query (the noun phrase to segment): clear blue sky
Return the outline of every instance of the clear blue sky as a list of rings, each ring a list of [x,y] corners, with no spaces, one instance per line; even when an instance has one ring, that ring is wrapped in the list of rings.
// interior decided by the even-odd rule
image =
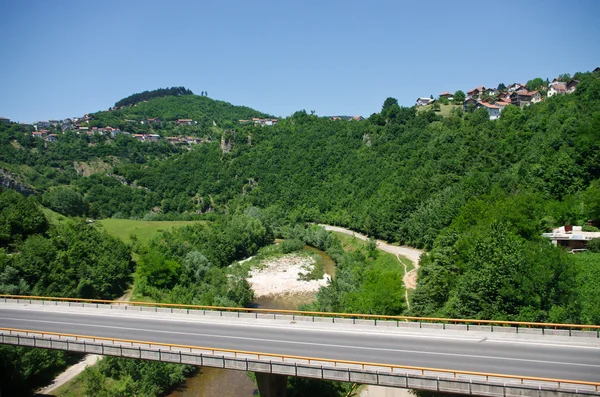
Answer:
[[[0,0],[0,116],[23,122],[71,117],[108,108],[118,100],[133,93],[163,87],[183,85],[198,94],[205,89],[211,97],[284,117],[299,109],[314,110],[320,115],[368,115],[379,110],[386,97],[397,97],[401,105],[412,106],[416,97],[461,89],[465,91],[480,85],[497,87],[498,83],[524,82],[535,77],[552,78],[561,73],[591,70],[600,65],[600,1],[460,1],[281,1],[167,1],[137,0],[78,1],[56,0],[22,1]]]

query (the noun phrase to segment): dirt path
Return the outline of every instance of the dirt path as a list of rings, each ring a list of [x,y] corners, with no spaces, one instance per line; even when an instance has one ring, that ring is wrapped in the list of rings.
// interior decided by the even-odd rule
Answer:
[[[408,297],[408,289],[415,289],[417,281],[417,273],[419,266],[419,261],[420,257],[423,252],[422,250],[404,246],[395,246],[381,240],[377,240],[377,247],[386,252],[396,255],[397,259],[404,267],[405,274],[404,275],[403,280],[405,287],[405,296],[407,307],[410,308],[410,305]],[[368,237],[357,232],[344,228],[335,226],[320,224],[326,230],[344,233],[366,241]],[[400,259],[400,255],[408,259],[413,263],[414,267],[411,271],[408,271],[406,264]]]
[[[386,252],[391,253],[395,255],[401,255],[409,259],[417,268],[418,266],[419,259],[423,251],[421,250],[404,246],[397,246],[389,244],[386,242],[381,240],[377,240],[377,247],[382,250]],[[319,225],[327,230],[332,231],[340,232],[346,234],[354,236],[362,240],[368,240],[368,237],[364,235],[354,231],[345,228],[334,226],[319,224]]]
[[[381,240],[377,240],[377,247],[381,250],[397,256],[401,255],[411,261],[415,267],[414,269],[407,273],[406,272],[406,266],[404,266],[405,275],[404,278],[404,283],[408,289],[415,289],[417,282],[417,273],[416,271],[419,267],[419,259],[423,251],[415,248],[393,245],[387,243]],[[368,237],[352,230],[337,226],[323,225],[318,225],[328,230],[335,232],[338,232],[350,235],[365,241],[369,239]],[[400,258],[399,257],[398,259],[401,263]]]
[[[84,356],[82,360],[76,364],[72,365],[56,377],[51,384],[40,390],[36,393],[44,395],[52,395],[54,391],[74,378],[84,371],[89,366],[95,365],[100,360],[104,357],[100,355],[90,354],[85,356]],[[115,300],[117,302],[126,302],[130,301],[133,291],[131,288],[121,297]]]

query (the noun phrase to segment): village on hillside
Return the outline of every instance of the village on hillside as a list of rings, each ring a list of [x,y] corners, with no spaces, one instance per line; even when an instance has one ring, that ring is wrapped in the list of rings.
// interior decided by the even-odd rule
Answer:
[[[415,106],[422,107],[430,105],[435,105],[436,103],[462,105],[463,111],[470,111],[485,108],[489,115],[489,120],[494,120],[499,118],[504,108],[509,105],[523,107],[543,101],[546,98],[556,95],[564,95],[574,93],[580,80],[571,79],[567,74],[554,79],[551,83],[547,81],[534,89],[526,84],[514,83],[508,86],[501,84],[496,88],[487,88],[483,86],[476,87],[466,92],[458,91],[453,94],[449,92],[444,92],[434,99],[433,96],[416,98]],[[595,73],[600,71],[600,66],[592,71]]]
[[[466,112],[472,111],[483,108],[487,110],[490,120],[498,119],[505,108],[509,105],[523,107],[540,102],[555,95],[566,95],[575,92],[579,80],[573,79],[568,75],[562,75],[550,82],[539,79],[537,87],[532,87],[527,84],[514,83],[508,86],[500,83],[497,88],[475,87],[465,93],[459,90],[453,94],[449,92],[442,92],[436,100],[433,96],[416,98],[415,107],[426,109],[431,105],[434,110],[439,110],[439,106],[452,104],[457,108],[461,108]],[[155,142],[163,140],[175,145],[193,145],[211,141],[210,139],[191,136],[171,136],[165,137],[154,133],[134,133],[109,126],[99,127],[90,127],[90,123],[93,119],[93,115],[87,114],[81,117],[76,117],[59,120],[38,121],[34,123],[31,136],[42,139],[48,142],[56,142],[60,133],[64,134],[68,131],[73,131],[77,134],[94,135],[106,135],[113,139],[120,135],[129,135],[141,142]],[[153,127],[162,127],[164,123],[170,123],[176,127],[193,126],[199,125],[197,120],[183,118],[165,122],[160,116],[141,120],[124,120],[125,122]],[[245,120],[238,120],[239,125],[273,126],[279,123],[279,119],[273,118],[255,118]],[[345,117],[335,116],[329,120],[338,121],[360,121],[365,119],[361,116]],[[11,119],[0,117],[0,123],[11,123]],[[600,71],[600,66],[593,70],[594,74]],[[120,109],[116,107],[108,110]]]

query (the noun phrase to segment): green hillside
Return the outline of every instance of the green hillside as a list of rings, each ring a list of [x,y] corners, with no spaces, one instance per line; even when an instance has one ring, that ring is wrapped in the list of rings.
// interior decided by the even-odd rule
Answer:
[[[271,117],[266,114],[245,106],[236,106],[226,102],[212,99],[208,97],[195,95],[183,95],[181,96],[169,96],[151,99],[134,105],[92,114],[93,119],[89,125],[100,127],[109,126],[135,132],[142,132],[151,130],[162,131],[172,131],[178,128],[173,121],[180,119],[192,119],[195,123],[191,126],[185,126],[189,132],[213,127],[213,121],[218,127],[227,128],[237,125],[239,120],[255,117]],[[163,118],[162,126],[154,124],[152,126],[142,125],[139,122],[151,118]]]

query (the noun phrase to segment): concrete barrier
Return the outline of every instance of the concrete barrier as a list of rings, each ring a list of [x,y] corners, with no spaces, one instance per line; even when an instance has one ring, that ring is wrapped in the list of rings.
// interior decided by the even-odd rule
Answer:
[[[500,384],[493,384],[471,383],[470,388],[471,386],[471,393],[475,395],[486,396],[494,396],[503,395],[507,392],[506,388]],[[505,394],[507,396],[510,394]]]
[[[92,344],[85,346],[86,353],[97,354],[102,354],[102,346]]]
[[[351,370],[350,373],[350,382],[364,384],[362,383],[371,384],[377,384],[377,373],[373,371],[364,372],[360,371]]]
[[[401,328],[421,328],[421,323],[419,322],[414,322],[398,321],[398,327]]]
[[[529,334],[542,335],[544,331],[543,329],[537,328],[533,328],[519,327],[518,329],[518,333],[521,334]]]
[[[290,375],[295,376],[296,369],[295,365],[291,365],[282,363],[281,364],[277,363],[271,363],[271,372],[277,374],[286,375]]]
[[[68,343],[65,341],[59,341],[53,340],[52,343],[52,348],[55,349],[68,350]],[[102,347],[100,350],[103,351]]]
[[[461,380],[449,381],[451,380],[437,379],[437,386],[439,391],[447,392],[451,393],[470,394],[470,382]]]
[[[553,329],[544,329],[544,335],[555,335],[566,336],[570,336],[570,330],[560,329],[555,330]]]
[[[444,329],[450,330],[454,330],[467,331],[468,328],[466,324],[445,324],[444,327]]]
[[[393,320],[378,320],[376,325],[378,326],[385,327],[389,327],[394,328],[398,327],[398,323],[400,322]]]
[[[471,331],[490,332],[492,332],[492,326],[471,325],[470,325],[469,323],[468,330]]]
[[[444,329],[444,324],[438,323],[421,323],[421,328],[426,329]]]
[[[179,355],[181,356],[180,362],[183,364],[194,365],[198,366],[202,365],[202,357],[200,356],[188,354],[183,354]]]
[[[355,322],[353,322],[357,325],[367,325],[374,326],[376,322],[375,320],[363,319],[355,319]]]
[[[404,375],[398,375],[386,374],[378,373],[378,385],[389,386],[408,388],[408,378]]]
[[[239,317],[239,312],[231,312],[223,311],[225,312],[221,312],[223,318],[224,317],[235,317],[235,318]]]
[[[349,318],[334,318],[333,321],[336,324],[354,324],[354,321],[356,320]]]
[[[598,331],[584,331],[575,330],[571,331],[571,336],[576,337],[589,337],[596,338],[600,337],[600,332]]]
[[[151,350],[147,350],[143,349],[145,350],[141,350],[141,358],[151,360],[160,361],[161,357],[161,353],[158,351]]]
[[[492,332],[501,333],[509,333],[516,334],[517,332],[517,328],[515,327],[494,326],[493,326],[492,328]]]
[[[51,340],[37,339],[35,345],[37,346],[35,347],[47,348],[51,348],[52,346],[52,342]]]
[[[307,322],[312,322],[314,321],[314,317],[310,316],[294,316],[293,319],[293,321],[298,321],[298,322],[302,321]],[[279,315],[275,315],[275,319],[279,319],[277,320],[283,319],[287,319],[288,317],[289,316]]]
[[[257,360],[248,360],[248,369],[249,371],[260,372],[270,372],[271,364],[266,362],[262,362]]]
[[[348,382],[350,381],[349,371],[332,368],[323,367],[322,369],[323,377],[326,379],[341,381]]]
[[[121,347],[121,353],[124,357],[137,358],[141,358],[141,353],[140,349],[136,349],[132,348]]]
[[[246,371],[247,366],[247,362],[246,360],[234,359],[228,359],[226,360],[225,361],[225,368],[236,370]]]
[[[322,368],[318,367],[302,365],[298,364],[296,367],[296,370],[297,376],[304,377],[321,379],[322,377]]]

